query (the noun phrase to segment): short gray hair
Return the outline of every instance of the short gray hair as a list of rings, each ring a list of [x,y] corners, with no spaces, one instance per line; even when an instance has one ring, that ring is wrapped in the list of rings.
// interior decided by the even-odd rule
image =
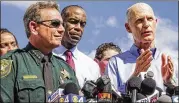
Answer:
[[[32,21],[36,21],[34,22],[41,21],[41,17],[40,12],[41,9],[52,8],[54,8],[58,10],[59,12],[59,7],[57,3],[54,1],[42,1],[38,2],[34,4],[33,4],[29,7],[27,9],[24,15],[23,19],[26,33],[28,39],[30,37],[29,22]]]
[[[135,7],[143,9],[144,5],[145,7],[149,7],[153,12],[153,10],[150,5],[149,5],[145,3],[137,3],[133,5],[128,8],[126,14],[126,22],[129,22],[130,18],[131,20],[131,15],[133,11],[134,6]],[[154,12],[153,13],[154,15]]]

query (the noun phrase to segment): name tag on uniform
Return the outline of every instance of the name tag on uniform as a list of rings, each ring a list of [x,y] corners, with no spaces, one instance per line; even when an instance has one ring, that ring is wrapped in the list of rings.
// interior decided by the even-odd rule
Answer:
[[[37,79],[37,76],[35,75],[25,75],[24,74],[23,79]]]

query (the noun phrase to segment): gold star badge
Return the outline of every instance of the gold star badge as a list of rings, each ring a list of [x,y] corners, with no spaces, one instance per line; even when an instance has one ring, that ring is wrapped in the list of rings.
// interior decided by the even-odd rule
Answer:
[[[63,75],[63,79],[67,78],[68,80],[70,78],[69,74],[64,68],[61,72]]]

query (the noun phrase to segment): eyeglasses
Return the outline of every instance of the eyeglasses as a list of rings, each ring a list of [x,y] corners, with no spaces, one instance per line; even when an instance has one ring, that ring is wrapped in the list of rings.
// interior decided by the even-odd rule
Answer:
[[[41,24],[50,28],[59,28],[59,27],[62,23],[60,20],[56,19],[52,20],[49,20],[39,21],[36,23]],[[44,24],[44,22],[50,22],[50,25]]]

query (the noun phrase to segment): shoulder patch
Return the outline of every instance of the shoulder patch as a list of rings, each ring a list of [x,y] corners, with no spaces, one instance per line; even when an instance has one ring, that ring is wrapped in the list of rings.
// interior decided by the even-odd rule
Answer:
[[[4,59],[0,60],[1,67],[0,70],[1,74],[0,72],[0,78],[6,77],[11,71],[12,65],[12,60],[9,60]]]

